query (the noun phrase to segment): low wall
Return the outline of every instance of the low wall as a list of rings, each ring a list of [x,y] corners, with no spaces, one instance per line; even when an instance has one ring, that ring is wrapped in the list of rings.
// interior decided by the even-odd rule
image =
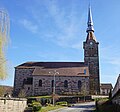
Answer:
[[[76,96],[62,96],[56,101],[60,102],[58,101],[67,101],[69,103],[76,103],[86,101],[91,101],[91,96],[80,96],[82,97]]]
[[[105,95],[92,95],[92,99],[101,98],[109,98],[109,96]]]
[[[24,112],[25,109],[27,105],[27,99],[23,98],[10,98],[0,97],[0,112]]]

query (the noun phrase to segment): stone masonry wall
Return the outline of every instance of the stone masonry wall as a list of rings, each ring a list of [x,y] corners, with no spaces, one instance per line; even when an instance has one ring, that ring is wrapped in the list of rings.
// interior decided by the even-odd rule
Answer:
[[[87,94],[85,95],[89,94],[89,77],[83,77],[79,76],[81,77],[73,76],[57,76],[55,77],[56,83],[56,88],[55,90],[57,94],[68,94],[66,93],[71,94]],[[41,95],[52,94],[53,90],[52,83],[53,77],[51,76],[34,76],[33,79],[33,95]],[[68,82],[68,86],[66,89],[64,86],[64,81],[67,80]],[[81,82],[81,89],[78,88],[78,83],[79,79]],[[39,80],[42,80],[42,87],[39,86]]]
[[[26,80],[29,76],[30,78],[34,70],[34,68],[16,68],[15,71],[14,84],[14,92],[13,90],[14,96],[19,96],[17,95],[21,92],[20,91],[23,87],[23,83],[25,78]]]
[[[91,38],[95,38],[93,37],[95,36],[90,33],[91,34],[86,36],[90,36],[91,39],[90,39],[87,37],[88,40],[85,41],[83,45],[84,51],[84,61],[89,67],[90,81],[90,93],[91,95],[100,94],[100,78],[99,74],[100,76],[99,71],[99,47],[98,45],[100,44],[93,39]],[[90,44],[91,43],[93,44]]]
[[[19,98],[21,99],[17,98],[4,98],[0,97],[0,112],[24,112],[25,109],[27,105],[27,99]]]
[[[112,99],[112,103],[120,105],[120,95],[119,97],[120,94],[118,95]]]

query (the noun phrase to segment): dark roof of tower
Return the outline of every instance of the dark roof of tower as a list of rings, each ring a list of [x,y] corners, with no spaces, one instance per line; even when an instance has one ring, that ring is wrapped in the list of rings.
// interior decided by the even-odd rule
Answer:
[[[57,68],[70,67],[79,67],[88,66],[83,62],[27,62],[25,63],[24,63],[20,65],[19,65],[15,68],[33,68],[37,67],[50,68]]]
[[[96,38],[93,32],[88,32],[87,36],[86,41],[91,40],[97,41],[96,40]]]

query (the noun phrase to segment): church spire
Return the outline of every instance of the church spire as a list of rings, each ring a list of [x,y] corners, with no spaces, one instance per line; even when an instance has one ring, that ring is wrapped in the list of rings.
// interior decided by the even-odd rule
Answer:
[[[88,17],[87,28],[86,32],[92,31],[93,32],[94,32],[93,23],[92,17],[91,6],[89,4]]]
[[[91,6],[89,4],[88,17],[87,28],[86,32],[88,33],[87,36],[86,42],[87,41],[92,40],[96,41],[96,38],[94,34],[93,22],[92,17]]]

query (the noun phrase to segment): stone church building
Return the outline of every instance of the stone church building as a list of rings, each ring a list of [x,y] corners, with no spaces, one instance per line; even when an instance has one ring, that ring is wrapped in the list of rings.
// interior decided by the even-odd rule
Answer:
[[[99,43],[98,43],[94,34],[94,31],[92,17],[91,9],[89,6],[88,14],[87,31],[86,29],[87,34],[87,38],[86,39],[83,43],[84,55],[84,62],[27,62],[15,67],[14,89],[14,96],[18,96],[22,90],[26,95],[27,96],[47,95],[55,94],[66,95],[71,94],[69,95],[78,94],[83,95],[96,94],[100,94],[100,90],[99,71],[99,56],[98,47]]]

